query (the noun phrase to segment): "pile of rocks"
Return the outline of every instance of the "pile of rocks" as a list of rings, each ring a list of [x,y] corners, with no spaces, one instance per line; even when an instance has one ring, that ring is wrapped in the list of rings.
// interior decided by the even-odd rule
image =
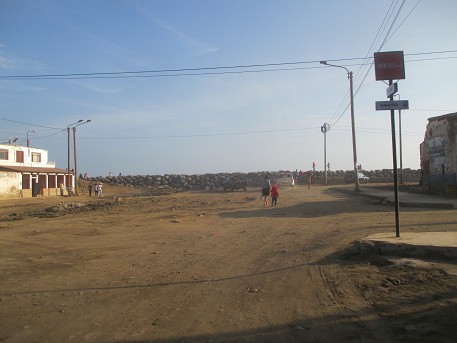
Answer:
[[[177,191],[190,190],[210,190],[221,189],[224,180],[231,176],[239,176],[248,181],[249,187],[260,187],[262,181],[265,175],[272,179],[278,176],[280,172],[253,172],[251,173],[225,173],[209,174],[181,175],[170,174],[162,175],[134,175],[101,177],[91,178],[91,181],[127,186],[134,188],[166,189]]]
[[[197,174],[191,175],[176,174],[154,175],[124,175],[91,178],[91,181],[115,185],[121,185],[136,188],[167,191],[172,192],[191,190],[211,190],[222,189],[223,181],[227,178],[233,176],[237,176],[247,180],[249,187],[260,187],[265,174],[272,180],[278,177],[280,173],[291,171],[279,171],[275,172],[265,171],[262,172],[238,173]],[[387,182],[391,181],[393,177],[393,173],[392,169],[383,169],[385,170],[367,171],[363,172],[372,180],[379,179],[379,182]],[[420,170],[405,169],[403,172],[403,177],[412,181],[418,181],[420,178]],[[338,180],[342,182],[347,171],[339,170],[335,171],[328,171],[328,177]],[[313,175],[313,183],[320,183],[324,176],[324,171],[316,171]],[[298,183],[305,183],[307,180],[298,180]]]

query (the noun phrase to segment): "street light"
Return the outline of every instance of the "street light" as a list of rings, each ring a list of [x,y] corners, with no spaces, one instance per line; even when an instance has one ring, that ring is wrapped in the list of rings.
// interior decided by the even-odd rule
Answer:
[[[68,146],[67,157],[68,162],[67,177],[67,181],[66,185],[68,188],[69,184],[71,187],[71,181],[70,162],[70,127],[73,125],[83,122],[82,118],[81,120],[78,121],[74,123],[67,125],[67,131],[68,141],[67,148]]]
[[[400,161],[400,184],[403,185],[403,176],[402,157],[402,143],[401,124],[401,109],[398,110],[399,118],[399,143]],[[400,95],[399,93],[395,94],[394,95],[394,96],[398,96],[399,100],[401,100]]]
[[[28,131],[27,132],[27,147],[30,147],[29,132],[32,133],[36,133],[36,131],[34,130],[30,130]]]
[[[91,122],[90,118],[89,120],[84,121],[77,124],[73,126],[74,153],[74,159],[75,171],[74,169],[75,177],[75,194],[78,195],[78,183],[77,164],[76,143],[76,128],[77,126],[85,124]]]
[[[351,117],[352,134],[353,154],[353,158],[355,178],[355,185],[354,192],[359,192],[360,190],[358,175],[357,164],[357,153],[356,144],[355,129],[354,108],[353,85],[353,73],[343,66],[330,64],[325,61],[320,61],[320,65],[321,64],[333,67],[342,68],[346,70],[350,84],[350,95]]]
[[[324,124],[325,125],[321,126],[321,131],[324,135],[324,171],[325,181],[325,185],[327,185],[327,169],[326,150],[326,133],[330,130],[330,126],[328,123],[324,123]]]

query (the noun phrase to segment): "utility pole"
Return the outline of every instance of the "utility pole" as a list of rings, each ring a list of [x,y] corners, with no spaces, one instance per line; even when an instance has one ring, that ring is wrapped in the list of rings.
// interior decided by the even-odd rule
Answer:
[[[324,135],[324,170],[325,184],[326,186],[328,182],[327,177],[327,168],[326,149],[326,132],[330,130],[330,126],[328,123],[324,123],[321,127],[321,131]]]
[[[67,178],[66,187],[68,188],[71,184],[71,180],[70,163],[70,127],[67,127],[68,145],[67,143],[68,148],[67,155],[68,164],[67,171]]]
[[[78,185],[79,177],[77,173],[77,157],[76,138],[76,128],[77,126],[85,124],[91,122],[90,118],[89,120],[79,122],[79,123],[73,126],[73,135],[74,155],[74,159],[75,171],[74,169],[75,177],[75,194],[78,195]]]
[[[82,118],[81,120],[78,121],[74,123],[67,125],[67,137],[68,135],[67,144],[67,159],[68,163],[67,170],[67,176],[66,187],[71,187],[72,185],[71,179],[70,152],[70,127],[71,127],[76,124],[83,122]]]
[[[327,63],[327,61],[320,61],[320,64],[345,69],[347,73],[350,84],[350,96],[351,118],[352,137],[353,155],[353,159],[355,178],[355,183],[354,192],[360,192],[360,187],[358,175],[357,162],[357,150],[356,146],[355,125],[354,107],[353,84],[353,73],[343,66],[331,64]]]
[[[34,130],[30,130],[28,131],[27,132],[27,147],[29,148],[30,146],[29,133],[36,133],[36,131]]]
[[[73,139],[74,157],[74,164],[75,190],[75,194],[78,195],[78,179],[77,168],[77,164],[76,145],[76,126],[74,126],[73,129]]]

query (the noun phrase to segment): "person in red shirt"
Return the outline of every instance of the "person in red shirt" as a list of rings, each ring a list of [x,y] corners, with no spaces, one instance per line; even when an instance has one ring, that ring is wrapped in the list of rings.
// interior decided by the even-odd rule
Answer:
[[[277,204],[277,199],[279,196],[278,188],[276,184],[274,184],[271,190],[272,206],[276,206]]]

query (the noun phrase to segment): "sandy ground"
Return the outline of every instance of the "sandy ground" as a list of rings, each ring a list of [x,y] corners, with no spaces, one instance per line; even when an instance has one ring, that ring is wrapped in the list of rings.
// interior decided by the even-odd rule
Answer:
[[[367,199],[343,194],[323,186],[282,188],[277,208],[264,207],[257,189],[232,192],[191,192],[152,196],[128,197],[124,189],[105,186],[105,197],[96,199],[88,197],[0,200],[0,342],[369,342],[457,342],[457,277],[441,270],[434,265],[405,260],[394,262],[379,256],[358,256],[353,253],[351,242],[375,233],[395,231],[393,207],[372,203]],[[402,232],[439,231],[456,231],[456,210],[409,209],[401,210]],[[114,194],[123,196],[119,202],[113,199]]]

